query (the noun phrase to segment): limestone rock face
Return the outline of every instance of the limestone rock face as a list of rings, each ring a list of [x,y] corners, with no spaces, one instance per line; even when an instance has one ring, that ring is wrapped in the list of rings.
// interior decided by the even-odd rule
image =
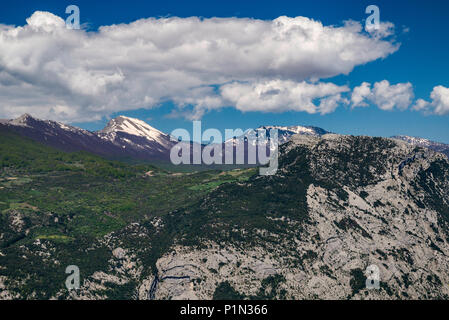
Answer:
[[[449,298],[449,245],[447,208],[449,203],[448,162],[444,155],[396,140],[345,136],[330,134],[320,137],[296,135],[283,151],[285,156],[293,160],[282,164],[278,176],[288,175],[299,161],[293,154],[300,148],[306,148],[310,174],[313,178],[307,189],[307,221],[301,223],[297,231],[273,234],[274,242],[254,241],[258,245],[245,247],[239,245],[208,242],[203,243],[206,249],[177,246],[172,252],[159,259],[157,265],[159,273],[168,279],[160,282],[156,298],[163,299],[211,299],[220,283],[227,281],[236,291],[247,297],[260,295],[265,279],[273,279],[276,275],[282,279],[272,293],[274,298],[301,299],[424,299]],[[367,269],[371,265],[378,270],[379,289],[366,287]],[[271,221],[296,225],[294,219],[283,217]],[[265,234],[267,239],[267,230],[258,230],[259,234]],[[261,207],[261,215],[266,211]]]

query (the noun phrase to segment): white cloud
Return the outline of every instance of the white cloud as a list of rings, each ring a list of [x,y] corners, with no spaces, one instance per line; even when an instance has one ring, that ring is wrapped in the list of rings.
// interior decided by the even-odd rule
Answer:
[[[449,114],[449,88],[440,85],[435,87],[434,87],[430,95],[431,101],[432,102],[428,102],[422,99],[418,99],[413,108],[414,110],[419,111],[424,111],[425,113],[429,113],[439,115],[444,115]]]
[[[444,87],[440,85],[433,88],[431,95],[432,103],[433,108],[434,106],[434,113],[438,115],[442,115],[447,114],[449,113],[449,88]]]
[[[345,103],[340,94],[349,91],[349,88],[345,86],[340,86],[330,83],[309,83],[305,81],[298,82],[287,80],[269,80],[271,81],[246,83],[235,82],[221,86],[221,95],[225,101],[242,111],[278,112],[291,111],[303,111],[311,114],[316,113],[326,114],[332,112],[337,108],[339,103]],[[320,100],[320,104],[316,105],[315,100]]]
[[[212,108],[221,108],[226,102],[218,94],[219,90],[205,89],[237,82],[251,83],[251,87],[275,81],[289,81],[303,87],[302,81],[313,81],[341,74],[349,74],[355,67],[387,56],[399,49],[396,44],[378,35],[363,33],[361,23],[349,22],[340,27],[324,26],[319,22],[303,17],[280,17],[272,21],[268,21],[246,18],[153,18],[139,20],[129,24],[122,24],[101,27],[97,32],[66,29],[62,19],[48,12],[35,12],[23,27],[0,25],[0,117],[14,117],[26,111],[40,117],[69,121],[91,121],[118,111],[140,108],[152,108],[166,100],[172,100],[181,106],[192,103],[198,116]],[[283,94],[292,109],[325,113],[335,109],[330,99],[320,107],[307,106],[300,108],[286,98],[299,93]],[[266,103],[268,108],[275,109],[276,103]],[[241,102],[244,96],[233,100]],[[340,100],[335,95],[332,101]]]
[[[408,108],[411,104],[414,97],[413,90],[411,83],[400,83],[395,85],[391,85],[387,80],[383,80],[383,81],[375,83],[372,93],[373,93],[373,101],[380,109],[385,110],[392,110],[396,108],[400,110],[404,110]]]
[[[364,82],[359,86],[354,88],[352,94],[351,99],[352,107],[365,107],[369,105],[364,101],[371,95],[371,84],[366,82]]]
[[[26,20],[29,27],[37,31],[41,29],[46,32],[50,32],[55,29],[62,28],[65,26],[64,20],[48,12],[37,11],[37,12],[27,19]]]
[[[350,103],[349,102],[346,98],[341,98],[343,97],[339,94],[335,95],[332,95],[326,98],[321,99],[320,104],[318,108],[319,113],[323,115],[326,114],[334,112],[337,107],[342,104],[346,105]]]
[[[369,28],[365,27],[365,30],[371,34],[375,37],[379,38],[383,38],[388,37],[393,35],[395,31],[395,25],[390,22],[386,22],[384,23],[380,23],[378,29],[373,28]]]
[[[414,97],[413,88],[411,83],[400,83],[392,85],[386,80],[374,83],[373,89],[370,84],[366,82],[361,84],[361,86],[354,88],[351,99],[352,107],[363,107],[368,105],[367,101],[371,102],[372,104],[377,105],[380,109],[390,111],[395,109],[406,110],[412,103]]]
[[[415,103],[412,108],[412,110],[419,111],[424,111],[428,108],[429,104],[430,103],[422,99],[418,99]]]

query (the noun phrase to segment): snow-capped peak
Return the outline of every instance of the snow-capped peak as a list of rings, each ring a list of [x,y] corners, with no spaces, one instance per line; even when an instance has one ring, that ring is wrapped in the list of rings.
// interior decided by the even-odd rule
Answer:
[[[400,136],[393,136],[392,138],[404,141],[411,144],[416,146],[423,147],[439,152],[445,154],[449,157],[449,144],[442,143],[440,142],[436,142],[428,139],[403,135],[398,135]]]
[[[157,140],[161,136],[165,136],[164,133],[152,127],[145,122],[139,119],[122,116],[112,119],[104,129],[99,132],[103,133],[122,132],[133,135],[138,136],[144,137],[153,140]]]
[[[252,132],[256,133],[261,130],[265,130],[268,137],[271,129],[278,129],[278,139],[280,144],[288,142],[293,135],[298,134],[307,135],[320,136],[329,133],[325,130],[317,127],[307,126],[261,126],[256,129],[251,129],[246,131],[242,136],[230,139],[225,142],[228,143],[235,143],[239,141],[244,141],[245,136]]]
[[[17,126],[28,126],[30,121],[31,120],[35,120],[32,116],[26,113],[17,118],[9,121],[9,124]]]
[[[170,137],[166,134],[154,128],[145,122],[139,119],[123,116],[119,116],[109,121],[108,125],[102,130],[97,133],[103,138],[114,142],[117,138],[117,133],[123,133],[129,135],[138,137],[143,138],[150,142],[154,142],[160,145],[167,147],[170,143]],[[128,142],[124,137],[125,141]]]
[[[438,142],[433,141],[428,139],[417,137],[402,135],[397,135],[399,136],[394,136],[391,138],[402,140],[414,145],[423,146],[439,145],[440,146],[447,146],[446,144]]]
[[[268,130],[272,129],[276,129],[283,132],[288,132],[294,134],[315,135],[323,135],[327,133],[329,133],[325,130],[317,127],[309,126],[262,126],[258,128],[260,129],[264,129]]]

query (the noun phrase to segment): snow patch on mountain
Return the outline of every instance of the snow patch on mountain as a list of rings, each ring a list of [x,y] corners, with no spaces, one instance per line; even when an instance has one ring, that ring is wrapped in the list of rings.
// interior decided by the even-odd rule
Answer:
[[[98,132],[99,136],[106,140],[115,141],[117,138],[117,133],[124,133],[128,135],[140,137],[144,138],[149,141],[157,143],[163,146],[165,149],[171,146],[170,136],[156,129],[149,125],[145,122],[139,119],[122,116],[112,119],[104,129]],[[136,142],[127,138],[122,140],[125,142],[137,146]]]
[[[238,137],[229,139],[224,143],[232,143],[235,145],[241,142],[249,140],[246,138],[260,134],[264,135],[269,138],[270,136],[270,130],[278,130],[278,138],[279,144],[283,144],[289,141],[293,135],[297,134],[311,136],[320,136],[330,133],[323,129],[318,127],[308,126],[261,126],[256,129],[250,129],[244,132],[244,134]],[[253,141],[253,145],[257,142]]]
[[[19,117],[15,119],[2,121],[2,123],[8,125],[8,126],[23,127],[38,129],[44,130],[46,134],[51,135],[58,135],[58,131],[61,130],[68,132],[75,133],[83,135],[95,136],[92,132],[76,127],[64,124],[60,122],[49,120],[43,120],[35,118],[29,114],[24,114]]]
[[[449,144],[448,144],[432,141],[431,140],[418,137],[408,136],[404,135],[400,135],[398,136],[393,136],[392,138],[399,140],[401,140],[416,146],[424,147],[432,150],[446,154],[449,158]]]

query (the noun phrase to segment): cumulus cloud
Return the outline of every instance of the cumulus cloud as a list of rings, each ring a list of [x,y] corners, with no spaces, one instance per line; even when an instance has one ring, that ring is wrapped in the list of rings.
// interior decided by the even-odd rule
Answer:
[[[413,106],[412,109],[416,111],[424,111],[429,107],[430,103],[422,99],[418,99]]]
[[[392,110],[397,107],[400,110],[404,110],[408,108],[411,104],[414,97],[413,90],[411,83],[400,83],[395,85],[391,85],[387,80],[383,80],[374,84],[373,95],[373,101],[380,109],[385,110]]]
[[[272,111],[279,111],[273,101],[285,99],[288,105],[287,109],[326,113],[334,109],[334,102],[339,100],[336,95],[314,108],[308,101],[307,94],[286,93],[285,89],[301,87],[305,90],[312,90],[303,83],[352,72],[354,67],[388,56],[397,50],[399,46],[390,40],[363,32],[361,23],[349,22],[341,26],[325,26],[321,23],[304,17],[280,17],[272,21],[243,18],[152,18],[139,20],[129,24],[105,26],[94,32],[65,29],[64,20],[48,12],[35,12],[27,21],[27,25],[16,27],[0,24],[0,117],[14,117],[24,112],[42,117],[68,121],[91,121],[118,111],[140,108],[152,108],[167,100],[175,101],[180,107],[191,104],[198,116],[211,109],[224,107],[231,101],[238,103],[239,108],[262,109],[252,104],[243,107],[244,97],[236,97],[229,92],[232,87],[237,92],[236,83],[249,83],[240,89],[243,94],[248,94],[248,88],[258,88],[264,83],[285,82],[279,98],[267,91],[265,99],[261,96],[257,99]],[[288,99],[293,96],[299,96],[308,103],[302,107]],[[328,96],[329,85],[317,84],[315,88],[324,88],[324,92],[315,96]],[[231,94],[232,100],[223,99],[220,92]]]
[[[29,27],[35,30],[39,31],[40,28],[46,32],[50,32],[56,28],[64,28],[65,24],[64,20],[56,16],[49,12],[42,12],[38,11],[26,20]]]
[[[448,114],[449,112],[449,88],[444,87],[440,85],[433,88],[433,90],[431,94],[432,104],[434,108],[434,113],[440,115]]]
[[[354,88],[351,98],[352,108],[368,106],[368,101],[377,106],[383,110],[390,111],[395,109],[406,110],[412,103],[414,97],[413,88],[411,83],[400,83],[393,85],[386,80],[375,83],[371,89],[371,84],[364,82],[359,86]]]
[[[345,86],[340,86],[330,83],[318,83],[298,82],[286,80],[271,80],[271,81],[252,83],[242,83],[236,82],[221,86],[221,96],[232,105],[234,105],[238,110],[245,111],[275,112],[294,111],[303,111],[311,114],[316,113],[326,114],[332,112],[337,108],[339,103],[343,103],[346,101],[341,97],[341,93],[349,91],[349,88]],[[320,100],[318,106],[314,101]]]
[[[368,28],[368,26],[365,26],[365,30],[371,34],[375,37],[380,38],[384,38],[393,35],[395,31],[395,27],[393,23],[389,22],[384,22],[386,23],[381,23],[379,24],[379,28]]]
[[[369,105],[364,101],[371,95],[371,84],[366,82],[364,82],[359,86],[354,88],[352,94],[351,99],[352,107],[365,107]]]
[[[440,85],[435,87],[434,87],[430,95],[431,101],[432,102],[428,102],[422,99],[418,99],[413,107],[414,110],[419,111],[423,111],[427,113],[439,115],[444,115],[449,114],[449,88]]]

